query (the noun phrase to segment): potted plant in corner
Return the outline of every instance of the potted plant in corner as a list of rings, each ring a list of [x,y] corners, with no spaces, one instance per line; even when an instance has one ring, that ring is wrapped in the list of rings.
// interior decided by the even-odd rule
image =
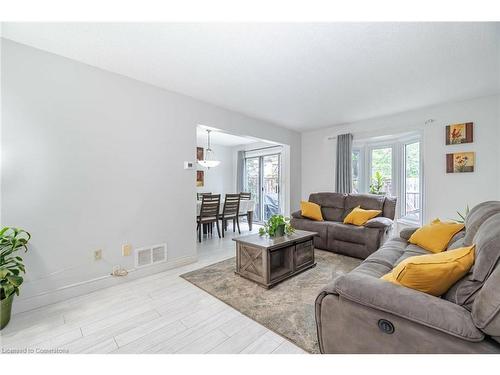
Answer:
[[[11,315],[12,302],[15,294],[19,295],[19,288],[23,281],[23,279],[20,275],[26,271],[21,257],[15,254],[20,250],[28,251],[27,244],[31,237],[30,233],[18,228],[5,227],[0,230],[0,329],[2,329],[9,323]]]
[[[376,171],[372,179],[372,184],[370,184],[370,193],[373,194],[380,195],[384,195],[384,193],[382,189],[384,188],[385,180],[381,172],[377,171]]]
[[[286,234],[290,234],[294,232],[294,228],[290,225],[290,219],[282,215],[272,215],[269,219],[264,225],[265,226],[259,229],[259,233],[261,236],[267,234],[271,237],[277,237],[282,236]]]

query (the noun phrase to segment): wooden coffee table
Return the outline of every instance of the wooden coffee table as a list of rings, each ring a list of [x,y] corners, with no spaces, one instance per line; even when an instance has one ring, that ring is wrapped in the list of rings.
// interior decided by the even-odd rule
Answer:
[[[293,234],[280,237],[261,236],[257,234],[243,236],[232,239],[236,242],[236,274],[253,281],[264,287],[269,288],[286,279],[315,266],[316,265],[314,255],[313,238],[317,233],[308,231],[296,230]]]

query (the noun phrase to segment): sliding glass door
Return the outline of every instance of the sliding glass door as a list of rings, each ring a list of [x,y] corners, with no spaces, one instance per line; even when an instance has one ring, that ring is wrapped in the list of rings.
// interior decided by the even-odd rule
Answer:
[[[263,220],[266,221],[272,216],[280,213],[280,201],[279,197],[280,189],[280,154],[275,154],[273,155],[267,155],[262,157],[263,171],[262,201],[263,205]]]
[[[272,215],[281,213],[280,198],[280,187],[281,175],[280,171],[281,165],[280,158],[280,154],[272,154],[259,156],[249,157],[245,159],[245,190],[251,193],[252,197],[256,202],[256,207],[254,213],[254,220],[258,222],[267,221]]]
[[[245,188],[246,192],[250,192],[252,199],[256,201],[253,220],[255,221],[261,221],[261,207],[260,195],[261,187],[261,170],[260,157],[251,157],[245,159]]]

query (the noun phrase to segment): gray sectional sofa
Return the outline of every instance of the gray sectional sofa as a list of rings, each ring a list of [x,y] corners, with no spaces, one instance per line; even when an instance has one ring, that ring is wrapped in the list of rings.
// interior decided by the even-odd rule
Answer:
[[[390,233],[395,215],[396,198],[379,195],[361,194],[346,194],[326,192],[310,194],[309,201],[320,205],[324,221],[315,221],[302,217],[300,211],[292,213],[291,225],[297,229],[313,231],[319,233],[314,239],[315,248],[326,250],[358,258],[364,259],[377,250]],[[380,216],[370,220],[363,226],[358,226],[343,224],[344,218],[357,206],[366,209],[375,209],[383,211]]]
[[[348,274],[338,277],[320,293],[316,300],[316,322],[321,353],[500,353],[500,201],[491,201],[480,204],[472,209],[466,218],[465,230],[457,234],[448,245],[448,249],[475,244],[475,262],[470,272],[460,280],[442,297],[436,297],[379,279],[403,260],[411,256],[427,254],[426,250],[408,243],[408,239],[416,228],[402,231],[400,235],[389,240],[377,251],[366,258],[361,265]]]

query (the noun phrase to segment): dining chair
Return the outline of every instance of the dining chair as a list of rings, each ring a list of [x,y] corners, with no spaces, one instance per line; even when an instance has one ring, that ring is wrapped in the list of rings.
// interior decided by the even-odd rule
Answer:
[[[240,200],[251,200],[251,192],[241,192],[239,193],[240,197]],[[248,212],[245,211],[244,213],[238,213],[238,216],[241,217],[246,217],[248,222]]]
[[[214,195],[206,195],[206,194],[202,196],[201,208],[200,209],[200,214],[197,218],[198,241],[201,242],[202,232],[203,225],[210,224],[210,233],[212,232],[211,228],[213,223],[216,223],[219,238],[221,238],[219,223],[220,197],[221,198],[220,194]]]
[[[251,192],[240,192],[240,196],[241,200],[250,200],[251,198]]]
[[[197,193],[197,200],[200,201],[202,200],[203,195],[210,195],[213,193],[209,192],[203,192],[201,193]]]
[[[225,197],[222,213],[219,217],[222,222],[222,237],[224,237],[224,233],[227,229],[227,224],[228,220],[233,220],[233,232],[235,232],[235,227],[237,226],[239,235],[241,233],[239,223],[239,214],[240,198],[240,194],[226,194]]]

